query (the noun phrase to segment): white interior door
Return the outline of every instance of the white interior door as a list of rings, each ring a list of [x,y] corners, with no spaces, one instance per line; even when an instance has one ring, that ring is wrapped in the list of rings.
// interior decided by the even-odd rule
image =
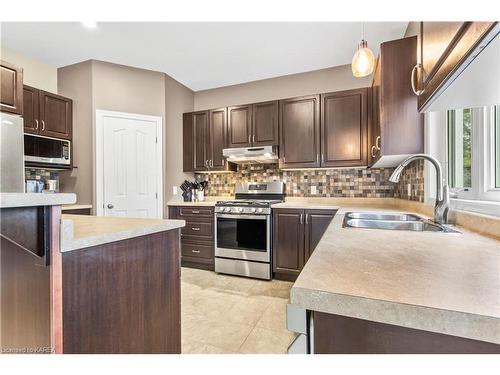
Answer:
[[[139,115],[125,114],[120,115],[104,114],[100,120],[102,132],[102,214],[106,216],[138,217],[143,218],[157,218],[161,216],[158,201],[161,192],[159,190],[161,155],[159,151],[158,136],[160,124],[158,118]]]

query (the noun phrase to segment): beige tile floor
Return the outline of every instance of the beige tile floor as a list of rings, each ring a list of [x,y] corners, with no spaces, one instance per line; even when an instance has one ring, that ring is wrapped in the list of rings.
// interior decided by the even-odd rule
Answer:
[[[275,280],[265,281],[217,274],[213,272],[187,268],[182,268],[181,274],[182,338],[182,354],[229,354],[233,353],[272,354],[284,354],[295,336],[286,329],[286,305],[289,300],[290,289],[293,283]]]

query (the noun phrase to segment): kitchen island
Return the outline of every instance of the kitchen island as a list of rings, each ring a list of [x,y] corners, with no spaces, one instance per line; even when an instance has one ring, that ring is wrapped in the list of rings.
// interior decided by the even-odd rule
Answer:
[[[45,194],[1,193],[1,324],[0,347],[5,353],[180,353],[180,229],[186,223],[182,220],[138,219],[61,214],[61,205],[76,203],[75,194]]]
[[[500,353],[500,242],[458,227],[461,233],[417,232],[390,230],[343,228],[344,213],[351,211],[365,212],[382,211],[401,212],[401,209],[350,207],[344,205],[340,209],[291,289],[291,305],[307,311],[309,352],[316,353]]]
[[[63,307],[62,316],[62,345],[64,353],[150,353],[179,354],[181,350],[180,299],[180,229],[186,223],[182,220],[141,219],[76,215],[62,215],[61,281]]]

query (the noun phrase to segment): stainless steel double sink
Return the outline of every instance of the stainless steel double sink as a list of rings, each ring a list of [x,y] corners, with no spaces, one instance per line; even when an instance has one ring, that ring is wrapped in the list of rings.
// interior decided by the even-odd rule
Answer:
[[[422,232],[433,232],[456,233],[461,233],[447,225],[439,224],[427,219],[411,214],[385,213],[355,212],[349,212],[344,215],[343,227],[350,228],[380,229],[391,230],[404,230]]]

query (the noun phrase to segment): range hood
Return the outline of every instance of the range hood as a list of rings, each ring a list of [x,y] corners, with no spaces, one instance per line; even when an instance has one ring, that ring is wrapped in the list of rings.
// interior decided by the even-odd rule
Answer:
[[[230,162],[237,164],[259,164],[276,163],[278,159],[277,151],[275,147],[271,146],[262,146],[260,147],[238,148],[231,148],[223,149],[223,156]]]

